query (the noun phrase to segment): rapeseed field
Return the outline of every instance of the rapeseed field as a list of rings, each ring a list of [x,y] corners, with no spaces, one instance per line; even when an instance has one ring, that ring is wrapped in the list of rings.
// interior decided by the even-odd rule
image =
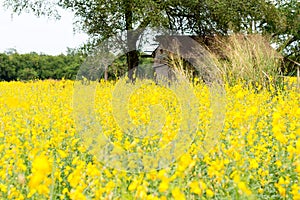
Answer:
[[[300,94],[295,85],[295,80],[288,81],[284,90],[266,89],[259,86],[246,87],[241,83],[234,86],[225,86],[226,94],[226,108],[223,129],[218,134],[217,141],[208,152],[203,153],[203,138],[210,125],[211,114],[208,87],[198,82],[191,85],[200,106],[195,136],[185,152],[166,167],[155,170],[135,172],[109,167],[99,160],[87,146],[74,118],[74,81],[63,80],[61,81],[48,80],[44,81],[16,82],[0,82],[0,199],[119,199],[174,199],[178,200],[189,199],[289,199],[300,200]],[[128,152],[142,151],[151,152],[161,148],[175,138],[183,118],[178,115],[181,111],[176,98],[172,93],[154,84],[150,84],[132,94],[128,103],[128,115],[135,125],[151,123],[151,112],[148,105],[161,104],[156,111],[164,114],[161,135],[156,135],[149,130],[149,135],[144,138],[125,135],[113,114],[119,111],[112,107],[112,96],[116,83],[112,81],[100,81],[96,87],[94,109],[102,132],[115,144],[121,146]]]

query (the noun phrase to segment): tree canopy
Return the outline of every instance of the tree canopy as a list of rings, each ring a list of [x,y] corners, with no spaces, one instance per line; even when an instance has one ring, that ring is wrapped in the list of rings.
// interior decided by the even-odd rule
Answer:
[[[75,15],[75,23],[79,29],[84,31],[90,35],[90,42],[88,46],[95,46],[112,36],[128,30],[125,43],[129,49],[135,49],[142,29],[148,27],[161,26],[165,28],[178,31],[185,34],[195,34],[201,36],[213,35],[216,34],[225,36],[235,32],[250,33],[258,33],[271,35],[272,41],[276,43],[279,49],[285,56],[294,61],[299,62],[299,57],[300,22],[299,17],[300,3],[296,0],[192,0],[188,1],[174,0],[120,0],[116,1],[100,0],[92,0],[88,1],[78,0],[64,0],[60,1],[40,0],[4,0],[6,7],[11,8],[15,13],[28,12],[33,12],[38,16],[45,15],[59,18],[59,9],[65,9],[73,11]],[[127,54],[127,61],[129,70],[138,64],[139,59],[139,55],[137,51],[132,51]]]

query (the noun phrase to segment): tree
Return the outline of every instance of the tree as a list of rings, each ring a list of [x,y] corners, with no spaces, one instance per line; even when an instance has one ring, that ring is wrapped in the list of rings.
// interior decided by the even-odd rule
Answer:
[[[29,11],[33,12],[38,16],[45,15],[59,18],[58,10],[61,8],[73,11],[76,17],[76,22],[79,28],[89,34],[91,38],[90,45],[95,46],[114,35],[126,32],[124,43],[126,48],[132,50],[126,54],[128,67],[129,71],[139,64],[139,53],[135,50],[137,46],[137,41],[141,35],[144,28],[154,26],[160,26],[183,33],[189,33],[204,36],[218,34],[223,35],[227,35],[233,32],[239,32],[250,33],[254,32],[267,33],[273,35],[277,42],[282,37],[289,44],[299,40],[299,3],[295,0],[276,0],[272,1],[266,0],[191,0],[187,1],[177,0],[120,0],[116,1],[102,0],[64,0],[60,1],[42,0],[5,0],[5,5],[13,9],[14,12],[19,13],[23,11]],[[287,46],[283,44],[282,48],[285,49]]]
[[[138,65],[139,59],[139,54],[136,47],[138,38],[139,38],[142,32],[140,31],[149,26],[156,26],[161,25],[166,21],[166,16],[162,14],[163,8],[163,1],[122,0],[118,1],[96,0],[87,1],[79,0],[64,0],[53,4],[53,1],[40,1],[42,0],[32,1],[28,0],[22,1],[14,1],[6,0],[5,5],[13,8],[13,11],[19,13],[23,11],[32,11],[37,15],[50,15],[54,13],[55,17],[59,19],[57,9],[59,7],[73,11],[78,20],[76,21],[84,31],[90,35],[94,46],[107,39],[111,36],[127,30],[126,41],[126,46],[130,51],[126,54],[129,71]]]
[[[4,54],[0,54],[0,81],[7,81],[14,80],[16,75],[15,69],[12,67],[10,57],[9,59],[9,55]]]
[[[287,64],[286,66],[287,74],[292,74],[292,73],[296,74],[296,67],[300,68],[300,10],[300,2],[297,0],[276,0],[276,6],[279,10],[281,14],[282,20],[280,27],[275,30],[271,30],[274,32],[273,37],[276,41],[278,45],[278,51],[284,55]]]
[[[38,75],[36,71],[32,68],[23,68],[25,69],[21,69],[18,73],[18,78],[21,80],[31,80],[35,78],[37,78]]]
[[[126,44],[122,48],[126,48],[126,56],[129,74],[129,78],[132,78],[132,69],[138,66],[139,60],[139,53],[137,50],[137,42],[142,33],[142,30],[150,26],[166,25],[167,17],[163,13],[164,2],[159,0],[157,1],[150,0],[146,1],[138,0],[122,0],[118,1],[96,0],[89,1],[73,0],[72,1],[66,0],[60,4],[63,8],[72,10],[79,19],[78,22],[83,29],[91,36],[92,42],[96,45],[111,37],[111,36],[126,32],[125,39],[124,41],[118,42],[118,44]],[[121,39],[122,35],[118,38]]]

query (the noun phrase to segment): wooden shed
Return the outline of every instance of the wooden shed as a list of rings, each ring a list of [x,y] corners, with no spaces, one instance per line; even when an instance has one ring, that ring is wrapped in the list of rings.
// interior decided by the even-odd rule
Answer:
[[[223,57],[222,52],[218,47],[217,43],[218,41],[216,36],[199,37],[192,35],[159,35],[161,36],[156,36],[156,40],[159,46],[152,52],[152,56],[154,59],[154,63],[153,67],[155,72],[157,76],[167,77],[168,79],[172,79],[173,76],[172,71],[172,65],[170,65],[170,60],[176,56],[182,58],[185,62],[185,67],[192,70],[193,66],[206,65],[210,65],[210,61],[208,52],[212,52]],[[199,73],[195,68],[194,73]]]

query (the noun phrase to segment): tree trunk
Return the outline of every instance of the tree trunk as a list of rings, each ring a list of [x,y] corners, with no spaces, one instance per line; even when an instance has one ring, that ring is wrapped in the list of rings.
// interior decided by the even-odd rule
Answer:
[[[127,51],[126,55],[128,68],[128,78],[133,81],[134,81],[134,74],[138,66],[139,60],[139,55],[137,50],[136,49],[136,45],[138,37],[139,34],[137,32],[133,31],[133,26],[132,28],[133,22],[133,10],[132,12],[133,1],[131,0],[127,0],[125,4],[125,16],[127,35]]]
[[[136,72],[138,65],[139,62],[138,51],[134,50],[135,51],[131,51],[127,53],[127,57],[128,71],[128,78],[134,81],[135,77],[134,75]]]

